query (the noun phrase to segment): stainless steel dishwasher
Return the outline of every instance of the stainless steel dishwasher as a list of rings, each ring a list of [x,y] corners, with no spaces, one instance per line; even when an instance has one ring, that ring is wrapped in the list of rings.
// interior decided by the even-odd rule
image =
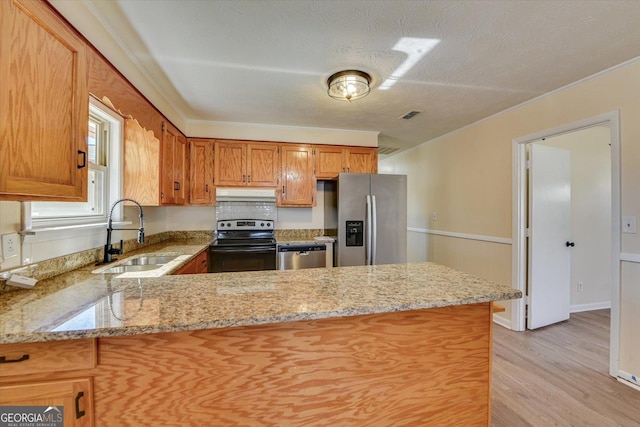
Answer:
[[[319,268],[326,267],[326,245],[323,243],[319,244],[307,243],[301,244],[287,244],[279,245],[277,254],[279,270],[293,270],[311,268]]]

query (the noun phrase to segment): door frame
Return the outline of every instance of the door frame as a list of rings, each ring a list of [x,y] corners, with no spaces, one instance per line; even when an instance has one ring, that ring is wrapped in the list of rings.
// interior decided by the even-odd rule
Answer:
[[[610,127],[611,157],[611,269],[610,275],[611,285],[611,315],[609,372],[611,376],[618,377],[620,314],[620,229],[621,225],[620,210],[620,146],[619,109],[607,113],[519,137],[512,140],[512,240],[512,285],[522,292],[525,297],[511,302],[511,329],[524,332],[526,312],[527,249],[526,222],[527,214],[526,145],[535,141],[565,134],[595,126],[606,124]]]

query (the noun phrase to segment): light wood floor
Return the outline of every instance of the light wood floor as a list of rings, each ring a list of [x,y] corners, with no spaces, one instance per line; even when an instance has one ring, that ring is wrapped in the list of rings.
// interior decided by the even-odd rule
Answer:
[[[640,392],[620,383],[608,375],[609,353],[609,309],[572,314],[570,320],[534,331],[514,332],[494,324],[493,388],[492,393],[492,427],[549,426],[622,426],[627,427],[640,426]]]

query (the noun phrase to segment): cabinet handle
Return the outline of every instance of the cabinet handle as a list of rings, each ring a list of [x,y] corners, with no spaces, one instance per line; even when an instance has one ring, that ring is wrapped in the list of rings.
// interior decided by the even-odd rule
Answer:
[[[285,186],[282,186],[282,195],[285,195]]]
[[[79,400],[84,396],[84,392],[80,391],[75,398],[75,405],[76,419],[78,419],[84,416],[85,415],[85,411],[80,411]]]
[[[251,181],[251,177],[252,176],[248,175],[248,181],[246,182],[250,183]]]
[[[30,358],[29,354],[24,354],[23,356],[17,359],[8,360],[5,356],[0,356],[0,363],[15,363],[24,361],[29,359]]]
[[[82,151],[83,150],[78,150],[78,154],[81,155],[82,155],[82,164],[78,165],[77,168],[80,169],[85,168],[86,166],[86,152]]]
[[[246,175],[242,175],[242,182],[245,183],[246,181]]]
[[[209,187],[207,183],[205,186],[205,192],[209,192]]]
[[[180,182],[174,182],[174,190],[180,190]]]

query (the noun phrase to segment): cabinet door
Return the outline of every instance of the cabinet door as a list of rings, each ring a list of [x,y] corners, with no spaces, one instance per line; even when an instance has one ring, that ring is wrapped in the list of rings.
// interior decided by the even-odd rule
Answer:
[[[281,151],[282,172],[281,187],[279,192],[279,205],[296,207],[313,206],[315,193],[316,180],[313,174],[315,160],[310,146],[305,145],[287,144],[281,144]]]
[[[166,205],[185,205],[187,184],[185,181],[187,160],[187,155],[186,140],[177,129],[170,124],[166,122],[163,125],[163,136],[161,154],[160,186],[161,190],[161,204]]]
[[[278,185],[279,165],[279,157],[278,144],[261,143],[247,144],[247,185],[255,187],[263,186],[270,187],[275,187]]]
[[[64,380],[5,386],[0,386],[0,406],[43,406],[43,412],[48,407],[63,406],[64,422],[64,427],[81,426],[89,427],[94,425],[93,414],[93,395],[91,379],[70,379]],[[51,417],[53,421],[57,421],[57,413],[54,409],[45,414]]]
[[[215,205],[213,178],[214,154],[215,143],[211,140],[201,139],[189,139],[189,152],[190,160],[189,164],[190,174],[190,204],[195,205]]]
[[[346,162],[347,172],[352,173],[377,173],[377,148],[358,148],[350,147],[347,151],[347,158]]]
[[[247,178],[246,167],[247,144],[238,142],[227,142],[217,141],[215,149],[215,181],[217,186],[245,186]]]
[[[173,160],[174,188],[174,203],[178,205],[186,205],[188,198],[189,183],[188,164],[188,147],[186,138],[182,134],[177,134],[174,144]]]
[[[87,144],[89,99],[86,45],[69,27],[48,8],[45,2],[26,0],[0,1],[0,106],[0,200],[41,200],[86,201],[88,171]]]
[[[341,173],[346,171],[344,155],[345,155],[345,151],[344,147],[338,146],[320,146],[315,148],[316,158],[316,179],[334,179]]]

